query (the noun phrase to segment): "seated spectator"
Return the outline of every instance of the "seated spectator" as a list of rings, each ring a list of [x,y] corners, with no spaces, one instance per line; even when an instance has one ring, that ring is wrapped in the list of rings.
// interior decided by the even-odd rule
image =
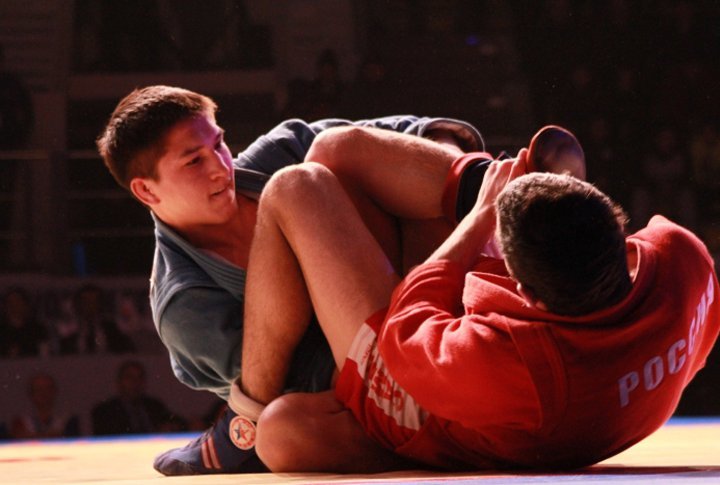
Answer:
[[[110,309],[106,307],[103,291],[98,285],[90,284],[80,287],[73,296],[73,318],[57,323],[59,354],[98,353],[106,352],[115,353],[121,353],[134,352],[135,348],[131,339],[119,329],[117,323],[110,315]]]
[[[26,146],[34,125],[34,111],[31,94],[29,90],[21,78],[14,73],[5,69],[4,47],[0,44],[0,149],[13,149],[22,148]]]
[[[28,396],[30,403],[27,414],[16,416],[12,421],[10,433],[11,438],[18,439],[39,439],[80,436],[79,418],[75,415],[70,416],[57,413],[56,404],[58,393],[58,388],[55,380],[49,374],[37,374],[30,379],[28,385]]]
[[[690,136],[690,153],[694,180],[702,192],[707,194],[712,200],[720,187],[720,131],[715,123],[709,121],[702,124],[698,130]]]
[[[345,85],[339,75],[339,65],[336,53],[331,49],[326,49],[319,54],[316,63],[316,74],[312,80],[298,79],[292,79],[288,84],[288,99],[283,111],[284,117],[297,117],[307,119],[317,119],[334,117],[338,116],[345,91]]]
[[[338,58],[334,50],[330,49],[326,49],[321,52],[316,61],[316,73],[315,77],[310,84],[310,94],[313,101],[312,105],[314,109],[312,119],[317,119],[337,116],[338,107],[345,93],[345,85],[340,76],[340,70]]]
[[[117,292],[115,298],[115,320],[119,329],[131,338],[136,352],[138,353],[153,354],[161,353],[163,347],[155,329],[154,324],[149,314],[150,312],[147,302],[147,289],[144,293],[140,292],[125,291]]]
[[[689,165],[686,147],[679,142],[679,135],[675,128],[669,127],[663,127],[655,134],[652,147],[641,162],[640,186],[635,190],[632,196],[632,215],[631,220],[634,225],[644,225],[649,219],[652,213],[661,213],[682,225],[692,230],[696,230],[696,205],[695,196],[688,182]]]
[[[49,354],[48,332],[46,326],[37,319],[29,294],[25,289],[18,287],[12,287],[5,292],[2,302],[2,312],[0,316],[0,356],[9,358],[35,356],[45,356]]]
[[[339,110],[342,116],[357,119],[371,118],[381,116],[387,112],[395,112],[394,106],[399,93],[395,90],[388,76],[388,68],[378,57],[368,56],[360,65],[355,79],[348,87],[347,95],[342,97]]]
[[[97,404],[92,410],[92,427],[94,435],[143,434],[149,433],[182,431],[186,429],[185,421],[177,416],[173,415],[164,403],[158,399],[150,396],[146,392],[146,372],[144,367],[139,361],[125,361],[119,368],[116,381],[117,395]]]

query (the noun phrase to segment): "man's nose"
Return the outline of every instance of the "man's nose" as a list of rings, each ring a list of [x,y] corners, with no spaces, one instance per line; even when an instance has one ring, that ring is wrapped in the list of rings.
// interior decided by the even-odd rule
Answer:
[[[214,150],[210,156],[210,161],[209,166],[211,175],[216,177],[219,176],[226,177],[230,169],[221,155],[221,154]]]

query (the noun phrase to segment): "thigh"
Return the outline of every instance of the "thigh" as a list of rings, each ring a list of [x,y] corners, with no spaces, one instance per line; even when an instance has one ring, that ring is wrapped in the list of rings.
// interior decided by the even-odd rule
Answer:
[[[397,216],[390,214],[380,207],[357,182],[342,175],[335,174],[356,208],[361,219],[395,269],[397,273],[401,274],[403,266],[403,258],[402,221]]]
[[[291,170],[276,175],[268,186],[260,205],[259,220],[268,211],[278,224],[299,262],[317,318],[328,340],[338,367],[342,367],[349,348],[360,325],[371,315],[388,304],[391,293],[399,279],[392,265],[378,242],[368,229],[350,198],[336,177],[326,168],[318,164],[306,163]],[[269,203],[271,208],[263,208]]]

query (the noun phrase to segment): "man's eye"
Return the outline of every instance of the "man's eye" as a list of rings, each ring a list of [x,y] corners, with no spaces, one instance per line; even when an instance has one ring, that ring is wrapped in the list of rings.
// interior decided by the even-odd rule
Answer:
[[[186,163],[187,167],[188,166],[194,165],[200,162],[200,157],[195,157]]]

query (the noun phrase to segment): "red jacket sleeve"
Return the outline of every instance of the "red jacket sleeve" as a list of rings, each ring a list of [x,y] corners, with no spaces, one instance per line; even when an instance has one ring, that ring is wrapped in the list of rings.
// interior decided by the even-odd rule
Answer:
[[[465,315],[461,304],[465,274],[459,266],[448,261],[440,261],[419,266],[412,271],[394,293],[386,319],[379,336],[378,347],[391,375],[428,412],[475,429],[485,426],[535,427],[539,421],[537,396],[528,371],[515,347],[504,317],[494,313]]]

